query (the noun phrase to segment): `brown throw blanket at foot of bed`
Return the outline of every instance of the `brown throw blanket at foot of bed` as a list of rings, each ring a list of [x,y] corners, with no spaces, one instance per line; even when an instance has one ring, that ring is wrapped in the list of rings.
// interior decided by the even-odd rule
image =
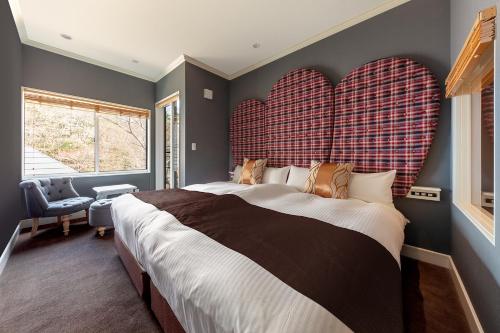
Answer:
[[[183,224],[202,233],[223,245],[251,259],[291,287],[324,307],[355,332],[403,332],[401,278],[398,264],[387,250],[375,240],[361,233],[336,226],[314,219],[286,214],[252,205],[235,195],[217,195],[199,192],[177,189],[134,193],[137,198],[173,215]]]

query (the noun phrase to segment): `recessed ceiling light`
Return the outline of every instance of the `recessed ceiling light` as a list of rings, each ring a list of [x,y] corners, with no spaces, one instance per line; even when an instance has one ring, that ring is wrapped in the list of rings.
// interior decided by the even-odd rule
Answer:
[[[140,62],[136,59],[132,59],[132,62],[136,64],[137,64]]]
[[[61,33],[60,36],[65,39],[68,40],[72,40],[72,37],[71,36],[67,34]]]
[[[251,45],[253,46],[252,47],[256,49],[260,47],[261,46],[260,43],[255,43]]]

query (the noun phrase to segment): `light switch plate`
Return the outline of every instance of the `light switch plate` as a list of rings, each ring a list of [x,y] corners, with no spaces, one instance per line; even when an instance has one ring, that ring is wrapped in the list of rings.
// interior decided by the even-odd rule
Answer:
[[[209,89],[204,89],[203,92],[203,96],[205,99],[212,100],[213,98],[213,91]]]
[[[441,190],[440,188],[428,187],[416,186],[412,186],[410,189],[409,193],[407,194],[407,198],[411,198],[416,199],[434,201],[440,201],[440,194]]]
[[[192,151],[196,151],[197,149],[197,144],[195,143],[193,143],[191,144],[192,148],[191,147]]]

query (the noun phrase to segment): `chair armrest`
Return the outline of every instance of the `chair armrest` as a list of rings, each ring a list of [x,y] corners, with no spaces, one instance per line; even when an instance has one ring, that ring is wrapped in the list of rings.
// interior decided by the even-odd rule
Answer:
[[[49,208],[49,203],[47,199],[40,189],[38,180],[27,180],[20,183],[19,186],[24,190],[26,205],[30,217],[38,217],[43,216],[43,211]]]
[[[64,177],[63,179],[62,177],[62,182],[61,186],[64,188],[62,188],[64,191],[64,198],[71,198],[78,197],[80,196],[73,186],[72,181],[73,179],[70,177]]]
[[[49,203],[45,196],[42,192],[40,188],[37,186],[36,186],[31,190],[33,196],[41,207],[45,210],[48,209],[49,205]]]

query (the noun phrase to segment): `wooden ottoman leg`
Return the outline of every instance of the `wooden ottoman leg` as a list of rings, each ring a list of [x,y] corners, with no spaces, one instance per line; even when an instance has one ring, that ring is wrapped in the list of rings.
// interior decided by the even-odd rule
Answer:
[[[33,217],[32,222],[31,237],[34,237],[36,235],[39,224],[39,218],[37,217],[35,218],[34,219]]]
[[[89,221],[89,209],[85,209],[85,217],[88,225]]]
[[[69,215],[64,215],[63,217],[62,215],[63,227],[63,231],[65,236],[67,236],[69,235],[69,231],[70,223]]]
[[[102,226],[98,227],[97,226],[97,231],[100,237],[103,237],[105,233],[106,228]]]

